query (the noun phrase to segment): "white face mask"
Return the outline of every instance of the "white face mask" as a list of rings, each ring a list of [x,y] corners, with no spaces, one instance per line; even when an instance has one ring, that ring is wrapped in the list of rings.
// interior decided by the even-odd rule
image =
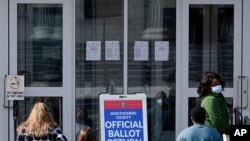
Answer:
[[[221,93],[222,89],[222,86],[220,85],[216,85],[218,86],[211,87],[212,91],[212,92],[217,94]]]
[[[157,99],[157,103],[160,105],[162,105],[162,99]]]

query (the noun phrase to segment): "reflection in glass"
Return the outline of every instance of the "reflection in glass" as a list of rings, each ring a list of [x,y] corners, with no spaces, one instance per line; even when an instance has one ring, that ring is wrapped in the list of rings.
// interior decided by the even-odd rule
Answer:
[[[201,77],[204,72],[209,71],[215,71],[221,74],[221,76],[225,79],[226,83],[226,87],[233,87],[233,54],[234,48],[233,44],[234,36],[234,10],[232,5],[190,5],[189,13],[189,76],[189,87],[197,87]]]
[[[76,136],[80,127],[87,126],[91,127],[96,131],[96,135],[98,135],[99,129],[99,110],[98,97],[100,93],[123,93],[123,33],[124,25],[123,6],[123,0],[112,0],[114,1],[100,0],[96,1],[90,0],[76,0],[76,19],[75,23],[76,31],[75,35],[76,39],[75,61],[76,73],[75,71],[76,97],[76,103],[75,107],[76,111],[76,124],[75,122]],[[108,50],[113,48],[111,46],[106,52],[106,41],[115,41],[121,48],[116,52],[119,57],[116,57],[113,61],[112,58],[110,60],[105,58],[106,53],[111,54],[110,50]],[[95,47],[87,49],[87,41],[96,41],[101,42],[101,52],[100,50],[101,59],[96,59],[95,52]],[[87,55],[93,55],[88,57],[86,60]]]
[[[162,139],[175,140],[175,86],[176,82],[175,78],[176,68],[176,0],[129,0],[128,3],[128,93],[142,92],[146,93],[147,97],[148,118],[152,121],[161,121],[162,125],[157,128],[152,124],[148,122],[149,141],[157,140],[155,138]],[[155,41],[165,41],[169,43],[169,50],[168,54],[169,56],[167,60],[155,60]],[[135,48],[135,41],[144,41],[148,42],[148,59],[138,61],[138,59],[135,60],[134,55],[140,55],[144,52],[138,52]],[[161,106],[157,105],[157,100],[156,96],[158,92],[162,92],[166,93],[166,97],[165,97]],[[156,111],[154,107],[162,107],[162,110]],[[158,115],[161,114],[164,118],[159,118],[162,116]],[[151,114],[157,112],[158,114]]]
[[[18,74],[25,75],[25,87],[62,87],[62,5],[58,4],[18,4],[17,9],[17,33],[18,65]]]

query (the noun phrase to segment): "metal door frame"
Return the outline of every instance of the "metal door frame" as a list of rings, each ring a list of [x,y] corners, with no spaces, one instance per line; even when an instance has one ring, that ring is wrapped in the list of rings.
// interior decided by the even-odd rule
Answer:
[[[63,116],[63,131],[67,138],[71,141],[73,133],[72,128],[73,119],[69,115],[73,115],[72,108],[72,100],[73,90],[72,90],[74,83],[72,83],[73,73],[72,65],[74,60],[73,55],[72,41],[74,37],[73,34],[73,18],[72,1],[64,0],[10,0],[9,7],[9,37],[10,42],[9,43],[9,74],[17,74],[17,5],[20,4],[62,4],[63,24],[63,38],[62,42],[63,44],[62,53],[62,57],[63,57],[62,61],[63,75],[62,73],[63,82],[62,87],[25,87],[24,92],[25,90],[25,96],[36,97],[44,97],[49,96],[58,97],[62,97],[63,103],[63,110],[62,108]],[[14,136],[14,130],[12,130],[10,134],[12,135],[10,140],[14,140],[13,136]],[[13,119],[11,125],[11,130],[13,125]]]
[[[204,1],[196,0],[180,0],[176,2],[178,7],[177,14],[177,67],[177,81],[176,85],[181,87],[176,89],[176,93],[177,97],[176,101],[177,105],[176,104],[177,109],[176,116],[178,122],[176,124],[176,136],[184,128],[188,127],[188,98],[193,97],[197,97],[197,91],[196,93],[197,88],[188,88],[188,75],[189,75],[188,71],[189,51],[188,47],[189,43],[189,4],[215,4],[234,5],[234,59],[233,76],[234,80],[233,84],[234,88],[226,88],[225,97],[234,97],[233,103],[236,103],[235,98],[235,93],[237,93],[237,77],[241,75],[241,64],[240,60],[241,54],[241,30],[242,13],[241,9],[242,5],[242,0],[202,0]]]

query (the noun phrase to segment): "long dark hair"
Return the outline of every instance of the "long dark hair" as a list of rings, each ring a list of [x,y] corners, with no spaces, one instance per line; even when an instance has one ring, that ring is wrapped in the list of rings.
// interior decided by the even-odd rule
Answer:
[[[210,91],[211,91],[210,85],[211,85],[213,79],[217,79],[222,87],[222,91],[224,89],[225,83],[221,78],[221,77],[218,73],[211,71],[207,72],[205,72],[205,73],[199,84],[198,89],[197,87],[197,92],[199,95],[199,97],[203,97],[204,96]]]

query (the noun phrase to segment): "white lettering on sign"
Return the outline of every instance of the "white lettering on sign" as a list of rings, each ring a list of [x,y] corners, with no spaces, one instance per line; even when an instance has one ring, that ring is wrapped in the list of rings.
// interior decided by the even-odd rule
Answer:
[[[110,115],[136,115],[136,112],[110,112]]]
[[[247,133],[247,130],[245,129],[236,129],[234,135],[235,136],[242,136]]]
[[[108,133],[109,137],[118,137],[116,138],[123,137],[127,137],[131,138],[135,137],[139,137],[140,135],[141,130],[108,130]]]
[[[116,116],[116,119],[131,119],[131,116]]]
[[[106,141],[143,141],[140,139],[109,139]]]
[[[108,128],[143,128],[142,122],[140,121],[106,121],[105,123],[105,127]]]

